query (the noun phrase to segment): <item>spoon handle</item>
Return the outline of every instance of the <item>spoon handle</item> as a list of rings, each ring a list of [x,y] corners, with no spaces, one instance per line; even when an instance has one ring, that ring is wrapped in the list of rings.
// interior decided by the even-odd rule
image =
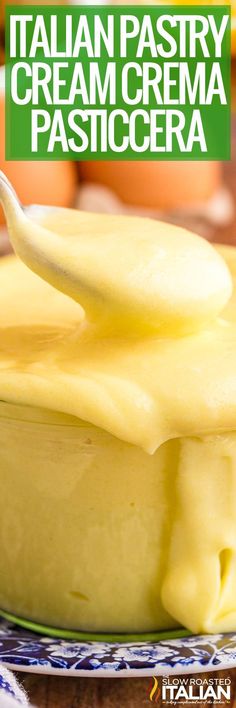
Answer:
[[[24,212],[23,208],[20,203],[19,199],[12,185],[4,173],[0,170],[0,201],[3,207],[7,223],[7,224],[14,219],[19,216],[24,217]]]

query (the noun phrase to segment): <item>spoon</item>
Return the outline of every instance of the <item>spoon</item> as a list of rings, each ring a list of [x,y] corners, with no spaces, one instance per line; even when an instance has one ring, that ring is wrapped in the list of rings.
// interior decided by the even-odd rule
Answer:
[[[26,265],[41,277],[42,277],[58,289],[69,295],[76,300],[78,299],[78,275],[73,276],[73,268],[70,269],[68,262],[66,267],[67,254],[65,252],[64,240],[58,235],[43,226],[43,222],[48,215],[61,210],[49,206],[33,205],[26,208],[22,206],[12,185],[7,178],[4,173],[0,171],[0,201],[3,207],[6,218],[10,240],[15,252]],[[63,263],[60,262],[63,255]]]
[[[207,241],[178,227],[149,219],[126,216],[101,215],[74,210],[41,206],[22,207],[12,186],[4,174],[0,172],[0,197],[5,213],[11,242],[16,253],[28,267],[56,288],[80,303],[85,310],[88,320],[99,323],[106,323],[106,327],[115,331],[125,330],[180,335],[200,329],[221,312],[232,292],[231,276],[224,260]]]

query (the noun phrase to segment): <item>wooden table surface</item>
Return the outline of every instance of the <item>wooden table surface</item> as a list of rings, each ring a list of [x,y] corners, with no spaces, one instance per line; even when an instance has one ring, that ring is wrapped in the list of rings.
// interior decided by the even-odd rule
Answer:
[[[39,708],[143,708],[153,705],[158,707],[168,705],[160,699],[156,702],[151,702],[149,697],[153,679],[147,678],[118,679],[68,678],[45,677],[33,675],[19,674],[18,678],[22,681],[30,699]],[[231,678],[231,699],[229,703],[223,703],[220,707],[236,708],[236,670],[222,671],[211,673],[202,673],[194,676],[208,679],[212,676],[219,678]],[[198,701],[196,705],[200,708],[207,708],[207,703]],[[194,703],[185,703],[178,701],[177,706],[190,706]],[[216,702],[209,700],[211,704],[216,705]],[[161,678],[158,683],[161,687]]]

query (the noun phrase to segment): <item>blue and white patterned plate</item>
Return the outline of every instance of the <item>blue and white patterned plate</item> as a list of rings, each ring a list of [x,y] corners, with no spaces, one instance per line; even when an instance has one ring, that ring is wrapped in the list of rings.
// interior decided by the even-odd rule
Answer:
[[[13,670],[48,674],[75,676],[120,677],[184,674],[196,672],[211,671],[236,667],[236,634],[232,633],[215,635],[189,636],[185,638],[164,640],[157,642],[138,642],[116,643],[68,640],[43,636],[19,627],[5,620],[0,620],[0,663]]]

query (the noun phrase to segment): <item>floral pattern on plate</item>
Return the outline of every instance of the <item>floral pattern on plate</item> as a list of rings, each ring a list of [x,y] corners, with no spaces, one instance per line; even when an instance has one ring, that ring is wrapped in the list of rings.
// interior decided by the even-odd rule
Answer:
[[[42,636],[19,627],[5,620],[0,620],[0,662],[9,667],[16,670],[32,671],[36,673],[71,675],[104,676],[122,676],[127,675],[134,676],[162,675],[166,674],[211,671],[236,667],[236,633],[225,634],[192,636],[180,639],[164,640],[157,642],[114,643],[102,642],[79,642],[75,640],[64,640]]]

